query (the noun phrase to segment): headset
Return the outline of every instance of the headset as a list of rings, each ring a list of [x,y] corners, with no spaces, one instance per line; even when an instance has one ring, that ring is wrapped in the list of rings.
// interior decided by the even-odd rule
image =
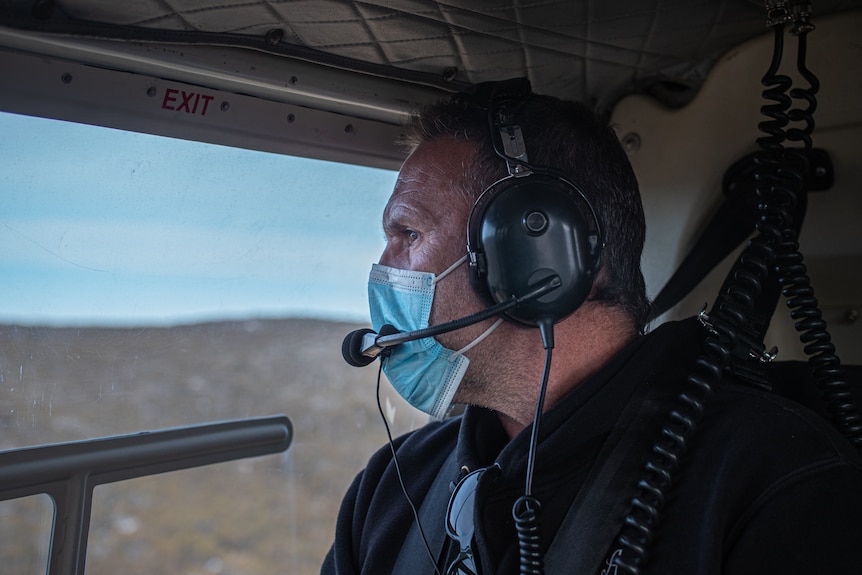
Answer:
[[[456,330],[498,315],[518,323],[539,328],[545,350],[545,365],[529,443],[524,495],[516,500],[512,513],[519,543],[521,574],[542,574],[539,534],[539,502],[532,497],[531,488],[540,421],[553,349],[553,325],[573,313],[588,297],[601,264],[603,244],[601,226],[593,206],[578,185],[553,169],[530,165],[517,115],[532,95],[530,84],[526,77],[512,80],[479,84],[453,97],[453,101],[468,107],[477,107],[487,113],[493,150],[506,162],[508,175],[490,185],[478,196],[469,213],[467,225],[467,247],[471,287],[490,307],[469,316],[427,328],[409,332],[400,332],[392,326],[383,326],[379,334],[367,329],[352,332],[343,340],[342,353],[348,363],[358,367],[366,365],[395,345]],[[431,561],[437,564],[424,535],[415,506],[405,490]],[[398,462],[393,446],[393,459]]]
[[[467,228],[467,249],[469,257],[470,281],[475,292],[492,306],[534,289],[539,282],[557,275],[561,282],[560,287],[541,297],[524,303],[505,312],[504,316],[524,325],[538,325],[542,321],[558,322],[576,310],[588,296],[601,263],[602,235],[600,223],[593,206],[578,185],[554,170],[530,165],[517,113],[530,99],[531,87],[526,77],[511,80],[484,83],[454,97],[468,105],[478,106],[487,111],[491,139],[496,154],[506,161],[508,175],[492,184],[479,195],[469,214]]]

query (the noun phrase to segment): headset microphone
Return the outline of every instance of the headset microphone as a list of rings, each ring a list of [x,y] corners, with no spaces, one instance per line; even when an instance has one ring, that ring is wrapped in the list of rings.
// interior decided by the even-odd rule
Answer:
[[[374,345],[376,338],[402,333],[392,326],[387,324],[382,326],[380,334],[369,328],[352,331],[344,338],[342,345],[342,353],[346,362],[352,366],[357,367],[363,367],[370,364],[383,351],[384,347],[376,347],[376,354],[369,351]]]
[[[368,328],[353,331],[346,336],[342,344],[342,354],[347,363],[356,367],[363,367],[368,365],[388,348],[407,342],[434,336],[458,330],[498,315],[527,302],[536,300],[558,288],[563,284],[557,274],[543,279],[521,296],[512,296],[505,301],[468,316],[423,329],[407,332],[401,332],[391,325],[383,325],[379,334]]]

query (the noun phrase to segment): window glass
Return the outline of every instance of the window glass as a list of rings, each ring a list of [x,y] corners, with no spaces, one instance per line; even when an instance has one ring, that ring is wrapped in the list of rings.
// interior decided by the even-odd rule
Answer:
[[[86,575],[150,575],[154,573],[195,573],[208,574],[231,573],[314,573],[319,571],[320,559],[332,535],[314,518],[311,505],[296,506],[297,498],[315,496],[303,491],[302,483],[294,481],[289,465],[282,465],[276,456],[226,463],[99,486],[95,489],[86,567]]]
[[[46,573],[54,508],[50,496],[39,494],[0,502],[0,565],[4,574],[17,575],[40,575]]]
[[[371,453],[387,441],[375,401],[376,365],[361,370],[347,365],[341,357],[341,341],[349,331],[368,324],[366,286],[368,271],[383,249],[380,215],[395,181],[395,172],[290,157],[0,113],[0,191],[0,409],[0,449],[88,439],[206,422],[285,413],[294,425],[294,440],[285,454],[98,488],[95,497],[100,509],[89,546],[100,558],[140,552],[142,562],[168,558],[136,534],[145,531],[165,545],[191,548],[216,533],[198,526],[224,522],[231,536],[206,543],[222,550],[188,555],[196,566],[176,565],[172,572],[217,572],[218,565],[234,565],[229,572],[280,573],[289,553],[298,573],[316,573],[331,537],[340,497]],[[405,405],[384,382],[381,400],[397,434],[423,423],[426,418]],[[180,529],[159,509],[192,505],[189,514],[207,511],[206,500],[213,515]],[[269,568],[254,568],[235,558],[253,555]],[[165,572],[166,566],[143,563],[140,572]],[[311,560],[294,556],[303,545],[310,548]],[[231,494],[246,490],[250,498],[241,503]],[[271,525],[275,532],[264,540],[261,525]],[[127,539],[125,551],[110,550],[113,544]]]

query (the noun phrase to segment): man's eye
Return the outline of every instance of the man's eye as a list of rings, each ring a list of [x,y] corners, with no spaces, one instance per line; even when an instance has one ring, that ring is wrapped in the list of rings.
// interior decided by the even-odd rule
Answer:
[[[408,229],[404,232],[406,236],[411,243],[419,239],[419,233],[413,230]]]

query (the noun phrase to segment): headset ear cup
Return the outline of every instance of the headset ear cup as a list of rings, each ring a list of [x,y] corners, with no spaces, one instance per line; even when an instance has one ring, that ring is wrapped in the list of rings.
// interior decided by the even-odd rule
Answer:
[[[524,324],[535,325],[540,318],[550,317],[556,322],[571,314],[589,295],[598,266],[601,239],[594,211],[578,188],[556,174],[534,173],[528,176],[506,178],[489,187],[475,204],[468,222],[468,248],[471,253],[471,282],[475,291],[492,305],[524,293],[538,282],[554,275],[560,276],[563,286],[540,298],[526,303],[506,313],[509,318]]]

